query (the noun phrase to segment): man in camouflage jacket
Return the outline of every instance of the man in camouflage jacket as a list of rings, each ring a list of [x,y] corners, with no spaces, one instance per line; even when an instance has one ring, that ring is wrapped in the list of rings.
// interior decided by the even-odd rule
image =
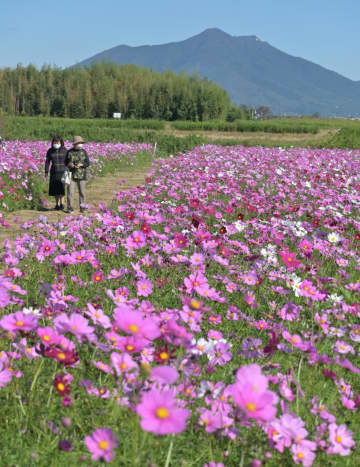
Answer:
[[[86,184],[87,177],[86,168],[90,165],[88,156],[83,147],[84,140],[79,136],[74,136],[73,147],[67,153],[65,164],[71,172],[71,181],[68,187],[67,206],[67,212],[73,212],[73,205],[75,186],[77,186],[79,194],[80,211],[84,212],[86,208],[85,204]]]

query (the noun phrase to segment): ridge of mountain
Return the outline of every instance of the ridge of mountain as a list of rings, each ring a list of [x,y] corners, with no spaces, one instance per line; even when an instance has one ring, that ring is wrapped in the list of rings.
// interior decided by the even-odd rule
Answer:
[[[80,62],[76,66],[89,66],[95,62],[113,62],[121,65],[130,64],[147,67],[159,71],[171,70],[175,72],[195,73],[216,83],[227,90],[234,103],[257,107],[261,105],[269,106],[276,115],[291,114],[296,115],[311,114],[317,112],[324,116],[357,116],[360,112],[360,81],[354,81],[303,58],[290,55],[276,48],[254,35],[246,36],[233,36],[217,28],[209,28],[198,34],[181,41],[155,45],[130,46],[124,44],[108,49]]]

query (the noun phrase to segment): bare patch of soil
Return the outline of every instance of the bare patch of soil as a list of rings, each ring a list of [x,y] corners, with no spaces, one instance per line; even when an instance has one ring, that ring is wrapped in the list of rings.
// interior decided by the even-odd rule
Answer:
[[[96,206],[100,203],[110,204],[114,197],[115,192],[132,188],[143,184],[148,170],[151,166],[146,166],[132,171],[116,172],[116,175],[107,175],[103,177],[99,177],[87,184],[86,202],[90,209],[81,215],[85,215],[96,211]],[[41,216],[46,216],[47,220],[51,222],[58,222],[65,217],[71,215],[62,211],[57,211],[52,208],[47,209],[43,208],[38,210],[20,210],[9,213],[5,216],[6,222],[10,223],[10,227],[0,226],[0,249],[3,249],[3,243],[6,238],[13,241],[17,237],[26,233],[33,234],[37,232],[36,224],[27,231],[20,227],[23,223],[36,220]],[[80,214],[79,207],[79,202],[77,190],[75,190],[74,208],[75,208],[73,215],[77,216]],[[65,199],[65,208],[66,206],[66,197]]]

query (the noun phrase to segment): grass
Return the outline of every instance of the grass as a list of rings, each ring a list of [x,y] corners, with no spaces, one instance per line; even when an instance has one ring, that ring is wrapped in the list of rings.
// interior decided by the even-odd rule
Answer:
[[[280,146],[286,147],[295,146],[354,148],[360,145],[360,122],[351,120],[339,119],[292,118],[280,118],[263,121],[249,121],[223,122],[219,121],[201,122],[168,122],[153,120],[74,119],[39,117],[7,117],[3,122],[3,135],[6,139],[35,140],[50,140],[54,134],[59,133],[67,140],[71,140],[75,134],[79,134],[89,141],[157,142],[159,150],[163,155],[176,153],[191,149],[197,145],[211,143],[224,145],[267,146],[271,147]]]

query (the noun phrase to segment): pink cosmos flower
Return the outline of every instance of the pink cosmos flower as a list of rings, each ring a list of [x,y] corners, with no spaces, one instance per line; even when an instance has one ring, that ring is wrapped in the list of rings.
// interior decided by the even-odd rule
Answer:
[[[215,365],[217,364],[221,366],[225,365],[226,363],[232,359],[232,354],[230,350],[230,345],[227,343],[221,342],[219,342],[209,350],[208,355],[210,360],[209,364],[211,365]]]
[[[151,379],[156,382],[163,384],[173,384],[178,380],[179,374],[176,368],[168,366],[158,366],[151,369]]]
[[[346,456],[350,454],[351,448],[355,443],[352,438],[353,434],[350,430],[347,429],[345,424],[339,425],[333,423],[329,424],[329,440],[331,444],[327,450],[327,454],[339,454],[342,456]]]
[[[109,317],[105,315],[103,311],[99,308],[95,308],[91,303],[87,303],[88,311],[83,312],[92,319],[93,323],[99,325],[103,328],[105,329],[109,329],[111,327],[111,323]]]
[[[189,278],[185,278],[184,281],[187,293],[191,294],[194,290],[197,291],[203,286],[208,286],[208,282],[206,277],[199,271],[197,271],[189,276]]]
[[[4,387],[5,386],[11,381],[12,375],[11,371],[6,367],[4,363],[0,361],[0,387]]]
[[[110,357],[111,363],[113,367],[115,370],[117,376],[119,376],[134,369],[137,369],[138,367],[137,363],[132,359],[130,355],[126,353],[122,353],[120,354],[116,352],[112,352]]]
[[[40,328],[40,326],[37,330],[37,333],[40,338],[42,342],[45,346],[54,345],[58,344],[61,340],[61,336],[54,331],[51,327],[46,327]]]
[[[26,332],[34,330],[38,327],[37,317],[32,314],[25,314],[21,312],[17,312],[12,314],[6,315],[0,320],[0,327],[9,332],[15,334],[20,331],[26,331]]]
[[[242,277],[243,282],[248,285],[256,285],[256,284],[258,280],[257,276],[254,272],[248,271]]]
[[[204,264],[205,259],[204,255],[203,255],[199,253],[194,253],[190,258],[190,264],[194,266]]]
[[[282,337],[290,343],[295,347],[301,349],[299,350],[307,351],[309,348],[309,343],[302,340],[300,336],[296,334],[292,335],[287,331],[283,329],[282,333]]]
[[[92,280],[94,283],[98,283],[103,281],[104,279],[104,275],[102,271],[96,271],[92,276]]]
[[[120,329],[126,333],[145,338],[151,340],[153,340],[160,336],[161,332],[159,326],[150,318],[146,318],[142,312],[128,310],[130,309],[123,308],[121,312],[119,312],[117,307],[114,314],[116,326]]]
[[[244,298],[244,301],[251,307],[258,307],[258,304],[256,302],[256,298],[254,293],[253,292],[249,292]]]
[[[136,409],[141,418],[141,426],[145,431],[149,431],[159,435],[163,435],[172,433],[176,434],[185,430],[186,422],[190,415],[190,411],[185,408],[179,408],[175,398],[174,392],[170,390],[160,391],[153,389],[148,392],[143,394],[142,398]]]
[[[296,269],[300,267],[300,261],[296,259],[296,255],[288,250],[285,250],[280,252],[280,256],[281,256],[283,262],[284,262],[288,269]]]
[[[278,402],[278,398],[276,394],[268,389],[268,382],[266,377],[262,375],[260,366],[256,364],[244,366],[239,369],[236,375],[236,380],[235,384],[231,386],[232,395],[235,402],[245,413],[248,418],[253,418],[257,420],[262,420],[271,421],[275,416],[276,412],[276,408],[274,405]]]
[[[198,421],[199,425],[204,426],[207,433],[212,433],[216,431],[224,426],[224,419],[223,415],[219,412],[214,412],[203,407],[199,409],[200,415],[200,417]]]
[[[94,328],[88,325],[88,320],[81,315],[77,313],[73,313],[69,316],[64,313],[62,313],[54,319],[54,326],[56,331],[60,333],[64,333],[69,332],[73,334],[79,342],[82,342],[84,338],[88,339],[91,342],[97,339],[94,333]]]
[[[4,287],[0,282],[0,307],[2,308],[7,306],[10,302],[10,296],[6,287]]]
[[[293,455],[293,459],[297,465],[298,464],[300,463],[306,467],[311,466],[316,457],[314,453],[314,449],[311,449],[307,446],[302,443],[298,444],[293,444],[291,448],[291,451]],[[315,448],[316,450],[316,446],[315,444]]]
[[[301,418],[289,413],[284,413],[280,418],[275,420],[271,422],[270,429],[270,437],[275,443],[276,448],[279,452],[283,452],[284,447],[289,447],[295,441],[299,443],[303,441],[306,437],[308,433],[304,427],[305,423]]]
[[[338,342],[337,340],[333,348],[335,352],[345,355],[349,353],[354,354],[355,352],[353,347],[349,344],[348,344],[344,341],[339,340]]]
[[[114,449],[118,446],[118,441],[116,436],[108,427],[103,429],[97,429],[90,435],[86,437],[84,441],[87,447],[92,454],[91,460],[95,460],[102,459],[106,461],[106,462],[110,462],[115,456]]]
[[[134,231],[126,240],[126,244],[127,248],[132,249],[136,249],[144,247],[146,244],[146,237],[143,232],[139,231]]]
[[[153,289],[153,285],[151,281],[147,279],[142,279],[137,282],[137,295],[146,297],[150,295],[152,293]]]

